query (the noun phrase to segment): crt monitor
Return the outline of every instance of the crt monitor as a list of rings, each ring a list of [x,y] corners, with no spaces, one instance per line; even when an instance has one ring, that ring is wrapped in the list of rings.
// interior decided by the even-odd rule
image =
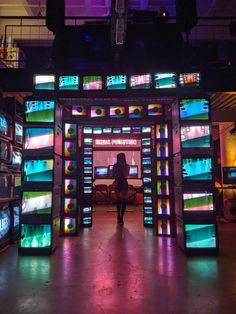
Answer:
[[[22,144],[23,138],[23,127],[22,123],[16,122],[15,123],[15,142],[19,144]]]
[[[22,160],[22,153],[21,151],[14,148],[13,147],[12,158],[12,166],[13,170],[17,171],[18,169],[18,172],[21,168]]]
[[[23,168],[23,172],[22,177],[23,175],[23,180],[27,182],[52,182],[53,178],[53,166],[54,162],[53,159],[27,159],[25,160],[24,161]]]
[[[11,127],[9,118],[4,114],[1,111],[0,114],[0,137],[4,137],[9,138],[11,137]]]
[[[20,246],[22,248],[50,248],[52,244],[52,229],[51,224],[39,224],[35,225],[31,224],[21,224]]]
[[[11,221],[10,216],[10,209],[7,203],[6,205],[2,204],[4,205],[0,205],[0,246],[2,241],[6,240],[7,236],[8,237],[10,230]]]
[[[212,168],[212,158],[210,157],[190,157],[188,158],[182,158],[182,170],[183,180],[186,181],[191,181],[195,180],[196,181],[212,181],[213,177]]]
[[[11,198],[11,191],[12,179],[12,175],[6,174],[0,174],[0,200],[3,199],[7,199]]]
[[[0,139],[0,161],[6,162],[9,163],[11,159],[11,157],[12,147],[10,143],[6,141]]]
[[[181,121],[208,121],[210,117],[210,113],[209,100],[205,98],[189,98],[185,99],[181,99],[179,104],[180,118]]]
[[[210,139],[210,126],[208,125],[188,125],[186,126],[181,126],[180,132],[181,134],[181,144],[182,148],[207,148],[211,146]]]
[[[223,167],[223,184],[236,184],[236,167]]]
[[[37,149],[48,150],[52,149],[54,145],[54,129],[52,128],[36,128],[27,127],[24,131],[24,141],[23,148],[27,150],[33,150]]]
[[[43,214],[51,214],[52,210],[52,192],[50,191],[24,191],[22,194],[22,215],[30,215],[34,214],[38,215]]]
[[[42,100],[44,101],[38,100],[27,100],[29,101],[25,101],[25,121],[28,123],[49,123],[54,122],[54,112],[55,104],[53,100],[46,100],[48,101]]]

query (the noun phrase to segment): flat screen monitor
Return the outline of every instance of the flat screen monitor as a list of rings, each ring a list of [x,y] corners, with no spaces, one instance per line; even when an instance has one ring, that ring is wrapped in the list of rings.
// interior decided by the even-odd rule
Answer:
[[[87,115],[87,111],[86,106],[78,105],[72,105],[72,115],[75,116],[85,116]]]
[[[176,88],[176,73],[155,73],[154,78],[155,83],[155,87],[156,89],[169,88]]]
[[[53,170],[54,160],[52,159],[39,159],[41,160],[35,159],[25,159],[23,165],[23,172],[22,177],[23,175],[23,181],[28,182],[52,182],[53,180]]]
[[[144,109],[143,106],[139,105],[140,106],[136,105],[132,105],[128,107],[128,110],[129,118],[142,118]]]
[[[0,200],[3,199],[7,199],[11,198],[11,190],[12,180],[12,176],[8,174],[0,174]]]
[[[160,104],[148,104],[147,108],[148,110],[148,116],[161,116],[163,112],[162,113],[163,109],[162,111],[162,105]]]
[[[12,168],[15,170],[19,170],[21,169],[22,161],[22,153],[21,151],[14,148],[13,147],[12,158]]]
[[[138,178],[138,166],[134,165],[131,165],[129,168],[129,178]]]
[[[0,242],[7,238],[8,237],[10,230],[11,223],[10,214],[10,209],[7,205],[5,206],[0,206]]]
[[[46,214],[48,215],[52,213],[52,192],[50,191],[23,191],[22,194],[22,215],[37,215]]]
[[[34,81],[33,79],[34,89],[39,90],[54,90],[55,88],[55,76],[53,75],[34,75]]]
[[[111,106],[110,109],[110,118],[120,118],[124,117],[125,113],[125,107],[123,106]]]
[[[105,107],[99,106],[91,106],[90,115],[91,118],[98,118],[105,117]]]
[[[10,162],[11,158],[12,147],[10,143],[6,141],[0,139],[0,160],[6,162]]]
[[[51,224],[42,224],[38,225],[28,224],[21,224],[20,246],[22,248],[50,248],[52,244],[52,229]]]
[[[84,76],[83,79],[83,90],[102,90],[103,87],[102,76]]]
[[[144,74],[142,75],[132,75],[130,76],[129,85],[131,89],[147,89],[151,88],[152,80],[151,74]]]
[[[191,73],[180,73],[179,76],[179,86],[182,87],[198,87],[200,84],[200,73],[198,72],[193,72]]]
[[[10,138],[11,136],[11,128],[9,119],[6,116],[6,115],[0,112],[0,136],[3,137]]]
[[[182,148],[208,148],[211,146],[210,139],[210,126],[208,125],[197,125],[199,126],[193,125],[195,126],[181,126],[180,132],[181,134],[181,144]]]
[[[232,185],[236,184],[236,167],[223,167],[223,184],[234,184]]]
[[[106,79],[106,86],[107,90],[124,90],[126,89],[127,81],[127,76],[125,75],[114,75],[110,76],[107,76]]]
[[[211,211],[214,209],[213,202],[213,193],[206,192],[202,193],[199,193],[194,192],[190,193],[184,193],[183,196],[184,211],[192,211],[196,212],[201,211]]]
[[[54,129],[52,128],[27,128],[29,127],[25,128],[25,137],[23,145],[24,149],[29,150],[40,149],[45,150],[49,150],[53,148],[54,146]]]
[[[183,180],[186,181],[191,181],[195,180],[196,181],[212,181],[213,177],[212,168],[212,158],[210,157],[191,157],[189,158],[182,158],[182,172]]]
[[[54,122],[54,112],[55,104],[53,100],[44,101],[36,100],[33,100],[29,101],[25,101],[25,119],[27,123],[39,123],[37,122],[44,123],[50,123]]]
[[[19,144],[22,144],[23,138],[23,125],[21,123],[17,122],[15,122],[15,142]]]
[[[212,248],[216,248],[217,245],[216,240],[216,231],[215,224],[185,224],[184,229],[185,229],[186,239],[186,248],[194,248],[199,249],[204,248],[202,249]]]
[[[108,178],[108,167],[104,166],[95,166],[94,169],[94,177],[98,179],[101,178]]]
[[[76,75],[71,76],[73,75],[68,76],[67,75],[63,76],[59,76],[59,90],[79,90],[79,77],[80,76]]]
[[[209,100],[204,98],[196,98],[192,99],[184,99],[180,100],[179,106],[180,114],[180,120],[183,121],[189,121],[187,120],[194,121],[199,121],[197,120],[208,121],[209,119],[210,108],[209,105]]]

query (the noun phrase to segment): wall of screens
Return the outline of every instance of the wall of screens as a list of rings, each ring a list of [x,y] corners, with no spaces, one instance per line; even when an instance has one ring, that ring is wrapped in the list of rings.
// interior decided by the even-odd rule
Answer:
[[[211,108],[209,98],[204,97],[185,97],[181,98],[172,106],[173,122],[173,134],[174,168],[175,188],[174,192],[175,196],[175,205],[178,243],[186,254],[217,254],[218,250],[218,237],[215,213],[214,192],[214,174],[212,152],[211,127]]]

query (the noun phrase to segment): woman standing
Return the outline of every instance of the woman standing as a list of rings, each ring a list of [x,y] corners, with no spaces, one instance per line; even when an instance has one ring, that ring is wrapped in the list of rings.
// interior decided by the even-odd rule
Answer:
[[[123,219],[126,207],[126,203],[128,192],[128,183],[127,178],[129,174],[129,166],[126,162],[126,157],[124,153],[119,153],[117,156],[117,162],[113,167],[113,177],[115,181],[115,185],[114,183],[116,193],[117,203],[116,202],[117,208],[117,222],[121,225],[123,225]]]

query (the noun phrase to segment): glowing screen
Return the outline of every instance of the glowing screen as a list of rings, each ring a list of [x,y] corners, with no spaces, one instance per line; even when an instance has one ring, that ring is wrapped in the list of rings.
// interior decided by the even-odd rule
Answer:
[[[154,75],[155,87],[156,88],[158,89],[163,88],[176,88],[176,74],[174,73],[157,73]]]
[[[182,169],[183,179],[186,180],[204,180],[204,181],[208,180],[212,180],[212,160],[211,158],[200,157],[198,158],[183,158],[182,161]]]
[[[39,101],[33,100],[31,101],[26,101],[25,104],[25,116],[26,122],[45,122],[51,123],[49,122],[54,122],[54,105],[55,107],[54,101]]]
[[[210,141],[210,129],[209,125],[201,125],[199,126],[181,126],[181,131],[180,129],[181,137],[181,142],[182,148],[192,148],[209,147],[211,146]]]
[[[132,75],[130,78],[130,88],[133,89],[149,89],[151,87],[152,77],[151,79],[151,74],[146,74],[142,75]]]
[[[34,88],[37,90],[54,90],[55,86],[55,76],[53,75],[35,75],[34,78]]]
[[[83,79],[83,89],[86,90],[101,90],[102,88],[102,77],[100,76],[84,76]]]
[[[186,247],[189,248],[216,248],[216,229],[214,224],[185,224],[186,242]]]
[[[209,101],[206,99],[203,98],[199,99],[183,99],[181,100],[179,105],[180,115],[180,120],[208,120],[209,118]]]
[[[52,210],[52,192],[48,191],[24,191],[22,194],[22,215],[39,214],[51,214]]]
[[[54,129],[52,128],[25,128],[25,132],[24,149],[28,150],[29,149],[44,149],[42,150],[52,149],[54,145]]]
[[[42,159],[38,160],[24,160],[23,171],[23,181],[30,182],[52,182],[53,180],[53,166],[54,162],[53,159],[41,160]]]
[[[107,76],[106,83],[107,89],[110,90],[125,90],[126,88],[127,79],[126,75],[114,75],[112,76]]]
[[[208,192],[204,193],[184,193],[183,196],[184,207],[184,211],[211,211],[214,209],[213,204],[213,194],[211,193],[206,193]]]
[[[79,76],[75,75],[76,76],[59,76],[59,90],[78,90],[79,88]]]
[[[20,246],[22,248],[48,248],[50,247],[52,243],[51,241],[52,237],[51,226],[50,224],[32,225],[28,224],[21,224]]]

